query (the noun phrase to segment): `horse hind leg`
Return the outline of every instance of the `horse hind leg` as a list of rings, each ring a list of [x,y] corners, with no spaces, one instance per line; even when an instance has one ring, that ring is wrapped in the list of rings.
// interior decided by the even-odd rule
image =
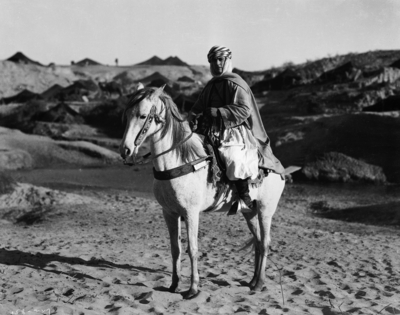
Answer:
[[[261,240],[259,244],[259,251],[256,264],[256,270],[253,278],[250,284],[250,289],[256,291],[261,291],[263,287],[265,282],[266,276],[265,272],[268,254],[268,249],[270,242],[270,230],[272,221],[272,217],[264,217],[260,218],[260,212],[259,214],[259,220],[263,222],[260,224],[261,236]]]
[[[175,293],[178,288],[181,276],[181,227],[180,216],[176,214],[172,214],[167,211],[163,208],[163,214],[168,228],[170,239],[171,250],[172,258],[172,265],[173,269],[172,278],[172,283],[168,290]]]
[[[272,219],[278,205],[285,183],[285,181],[281,179],[279,175],[272,174],[265,179],[267,181],[266,188],[267,195],[262,202],[259,203],[260,207],[258,213],[258,219],[260,228],[261,236],[260,250],[259,257],[257,277],[250,288],[256,291],[261,291],[265,282],[266,276],[265,272],[267,260],[268,252],[268,248],[270,241],[270,234]]]

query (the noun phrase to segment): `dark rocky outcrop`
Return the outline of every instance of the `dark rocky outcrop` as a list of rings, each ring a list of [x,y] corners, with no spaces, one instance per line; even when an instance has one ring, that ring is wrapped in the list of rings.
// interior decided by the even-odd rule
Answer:
[[[308,163],[303,167],[302,172],[307,179],[323,181],[340,182],[367,182],[382,183],[386,182],[386,177],[381,167],[372,165],[337,152],[328,152],[316,158],[314,161]]]

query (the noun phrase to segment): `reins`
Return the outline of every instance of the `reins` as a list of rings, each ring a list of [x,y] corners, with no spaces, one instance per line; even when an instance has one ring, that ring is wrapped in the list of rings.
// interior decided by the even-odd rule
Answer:
[[[153,159],[155,159],[175,149],[179,146],[186,142],[187,141],[192,137],[193,133],[192,131],[187,137],[178,143],[173,146],[169,149],[161,153],[160,153],[153,157]]]

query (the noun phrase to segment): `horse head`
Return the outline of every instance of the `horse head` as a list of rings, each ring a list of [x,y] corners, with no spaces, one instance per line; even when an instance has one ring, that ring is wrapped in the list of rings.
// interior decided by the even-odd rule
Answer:
[[[140,146],[146,138],[155,134],[161,130],[165,121],[165,106],[159,97],[163,94],[163,87],[159,88],[152,88],[140,89],[133,95],[128,103],[124,113],[124,120],[126,123],[125,131],[119,149],[121,157],[126,161],[128,159],[133,159],[133,163],[136,163],[136,158]]]

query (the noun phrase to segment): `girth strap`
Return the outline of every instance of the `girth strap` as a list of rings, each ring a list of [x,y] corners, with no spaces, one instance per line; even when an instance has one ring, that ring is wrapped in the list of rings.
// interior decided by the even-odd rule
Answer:
[[[211,157],[212,156],[208,155],[206,156],[194,161],[178,167],[164,171],[158,171],[153,168],[153,170],[154,178],[158,180],[169,180],[183,176],[193,172],[197,170],[203,166],[200,166],[196,167],[196,164],[197,165],[204,161],[211,158]]]

